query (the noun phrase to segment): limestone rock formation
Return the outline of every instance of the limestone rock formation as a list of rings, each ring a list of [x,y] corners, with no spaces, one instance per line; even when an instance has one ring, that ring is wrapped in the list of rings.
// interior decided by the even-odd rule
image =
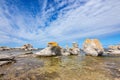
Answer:
[[[0,54],[0,61],[5,61],[10,60],[8,61],[12,60],[10,61],[15,60],[13,59],[16,57],[7,55],[3,54]]]
[[[65,56],[69,56],[70,54],[69,50],[67,49],[65,49],[61,48],[61,55]]]
[[[0,66],[10,63],[14,61],[15,61],[15,57],[13,56],[6,55],[2,54],[0,54]]]
[[[11,63],[11,61],[0,61],[0,66],[1,66]]]
[[[1,46],[0,49],[0,51],[3,51],[10,50],[10,48],[6,46]]]
[[[109,49],[107,53],[110,55],[116,56],[120,56],[120,45],[111,45],[113,46],[109,46]]]
[[[33,48],[34,47],[30,44],[26,44],[24,45],[20,48],[27,51],[28,50],[32,50]]]
[[[73,42],[72,46],[73,47],[69,49],[69,51],[71,55],[76,55],[80,54],[80,50],[78,44],[79,43]]]
[[[109,49],[112,50],[120,50],[120,45],[113,45],[109,46]]]
[[[73,43],[73,47],[71,48],[69,48],[65,49],[61,47],[55,42],[49,42],[46,48],[42,50],[39,52],[35,53],[36,55],[43,56],[58,56],[62,55],[66,56],[71,55],[76,55],[80,53],[80,50],[77,43]]]
[[[49,42],[46,48],[42,50],[39,52],[35,53],[36,55],[41,56],[50,56],[61,55],[61,49],[57,43],[55,42]]]
[[[98,39],[86,39],[84,43],[83,44],[83,51],[87,54],[85,55],[97,56],[101,56],[103,54],[104,50],[102,46],[102,45]]]

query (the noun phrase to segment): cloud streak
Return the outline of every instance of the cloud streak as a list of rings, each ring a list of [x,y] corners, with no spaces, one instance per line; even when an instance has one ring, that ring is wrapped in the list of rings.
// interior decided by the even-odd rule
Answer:
[[[56,41],[61,43],[61,44],[65,42],[63,41],[68,41],[65,43],[68,43],[74,41],[78,41],[78,40],[83,38],[99,36],[104,35],[108,35],[112,33],[115,33],[120,31],[120,5],[120,1],[118,0],[65,0],[53,0],[55,1],[51,2],[48,0],[40,1],[34,3],[38,3],[37,5],[33,3],[29,2],[29,5],[23,5],[24,2],[20,4],[21,3],[17,0],[13,0],[13,2],[10,6],[10,2],[6,0],[1,0],[0,3],[0,34],[1,40],[0,38],[0,43],[14,43],[18,44],[31,43],[38,46],[43,46],[49,41]]]

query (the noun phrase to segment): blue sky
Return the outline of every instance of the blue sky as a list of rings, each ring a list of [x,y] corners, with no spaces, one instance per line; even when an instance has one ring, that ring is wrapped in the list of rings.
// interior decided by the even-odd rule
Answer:
[[[72,42],[78,42],[82,47],[83,41],[87,38],[97,38],[102,42],[103,46],[107,47],[109,45],[116,44],[120,44],[120,0],[0,0],[0,46],[18,47],[24,45],[22,44],[28,43],[33,44],[34,47],[45,47],[48,41],[55,41],[59,43],[61,46],[65,47],[66,44],[70,46]]]

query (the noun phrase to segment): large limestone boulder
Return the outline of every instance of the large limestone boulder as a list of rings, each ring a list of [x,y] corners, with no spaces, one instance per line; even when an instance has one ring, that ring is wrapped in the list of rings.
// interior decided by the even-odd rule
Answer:
[[[95,56],[99,56],[103,54],[104,50],[102,46],[102,45],[98,39],[86,39],[84,43],[83,44],[83,50],[86,54],[87,55]]]
[[[35,53],[36,55],[41,56],[52,56],[61,55],[61,49],[56,42],[49,42],[46,48],[42,50],[39,52]]]

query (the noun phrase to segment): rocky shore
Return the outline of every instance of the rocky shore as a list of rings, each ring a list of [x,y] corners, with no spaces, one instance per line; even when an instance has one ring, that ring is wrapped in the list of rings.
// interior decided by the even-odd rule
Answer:
[[[38,58],[45,57],[46,60],[48,56],[49,57],[51,58],[49,59],[54,59],[55,57],[55,59],[59,58],[70,57],[71,55],[75,55],[78,59],[82,59],[86,54],[86,58],[88,56],[89,58],[88,59],[90,58],[90,60],[95,59],[99,59],[101,57],[90,57],[91,56],[104,56],[102,57],[101,58],[105,59],[104,58],[105,57],[109,58],[109,57],[111,54],[114,58],[114,56],[118,56],[119,58],[120,54],[120,45],[118,45],[110,46],[107,51],[105,50],[104,49],[102,45],[99,40],[95,39],[86,39],[83,44],[83,48],[81,49],[79,48],[79,44],[75,42],[71,44],[73,45],[72,46],[70,49],[69,47],[63,48],[56,42],[49,42],[47,45],[47,47],[41,50],[34,49],[32,45],[28,44],[23,45],[21,48],[15,48],[1,47],[0,50],[1,51],[0,54],[0,69],[1,67],[0,79],[1,79],[3,75],[4,77],[4,70],[2,70],[3,67],[10,64],[11,64],[14,68],[17,63],[17,65],[22,64],[18,62],[20,61],[24,61],[21,63],[23,63],[27,61],[29,62],[32,61],[32,63],[33,64],[28,64],[26,65],[30,65],[36,67],[40,65],[39,62]],[[114,78],[119,80],[120,75],[119,77],[119,74],[118,76]],[[118,67],[117,75],[118,74],[120,73],[119,68]],[[34,62],[33,62],[35,59],[38,63]],[[106,62],[107,61],[103,60],[102,61],[106,63]],[[34,65],[34,63],[36,63],[37,66]],[[120,65],[116,65],[119,67]],[[90,62],[89,59],[88,62]],[[53,64],[55,63],[53,62],[52,62]],[[23,65],[21,66],[25,67]],[[29,67],[31,66],[26,66]],[[119,63],[118,61],[117,63]],[[25,65],[27,63],[24,64]],[[21,67],[20,69],[22,69]],[[91,78],[90,80],[92,80]],[[80,56],[82,57],[79,57]],[[74,62],[74,59],[73,60]]]
[[[120,70],[119,72],[120,62],[119,63],[120,58],[118,57],[108,57],[110,56],[97,57],[85,56],[85,53],[81,50],[80,54],[76,55],[64,56],[65,55],[57,56],[51,56],[49,57],[39,56],[34,53],[41,52],[39,51],[25,51],[15,52],[17,54],[13,56],[13,54],[9,53],[7,52],[9,51],[2,51],[0,55],[2,55],[4,54],[2,57],[2,60],[7,60],[6,59],[10,62],[6,62],[5,64],[1,63],[3,64],[0,66],[0,80],[27,80],[25,79],[32,80],[58,80],[65,80],[63,79],[70,80],[75,80],[73,79],[82,80],[87,80],[85,79],[94,80],[113,80],[117,79],[119,80],[120,75],[119,77]],[[9,56],[6,56],[4,55],[8,55]],[[15,51],[11,51],[13,52]],[[0,62],[2,62],[1,60]],[[104,76],[105,75],[107,76]],[[4,57],[4,59],[3,58]]]
[[[21,50],[26,51],[30,51],[23,54],[20,54],[16,56],[10,55],[0,54],[0,66],[4,65],[11,62],[15,61],[15,58],[20,57],[30,57],[28,56],[34,57],[47,56],[45,57],[58,56],[62,56],[77,55],[81,55],[83,53],[88,56],[111,56],[109,55],[116,56],[120,56],[120,45],[115,45],[109,46],[108,50],[106,52],[104,49],[102,45],[98,39],[86,39],[83,44],[83,48],[81,50],[79,47],[78,43],[74,42],[73,41],[72,46],[70,49],[69,47],[63,48],[60,46],[59,45],[57,42],[49,42],[47,45],[47,47],[33,54],[32,49],[33,51],[35,50],[39,50],[34,48],[33,47],[31,44],[26,44],[19,48],[11,48],[7,47],[3,46],[5,47],[0,47],[0,51],[8,51],[8,52],[12,50],[13,50],[13,52],[16,50],[20,51]]]

